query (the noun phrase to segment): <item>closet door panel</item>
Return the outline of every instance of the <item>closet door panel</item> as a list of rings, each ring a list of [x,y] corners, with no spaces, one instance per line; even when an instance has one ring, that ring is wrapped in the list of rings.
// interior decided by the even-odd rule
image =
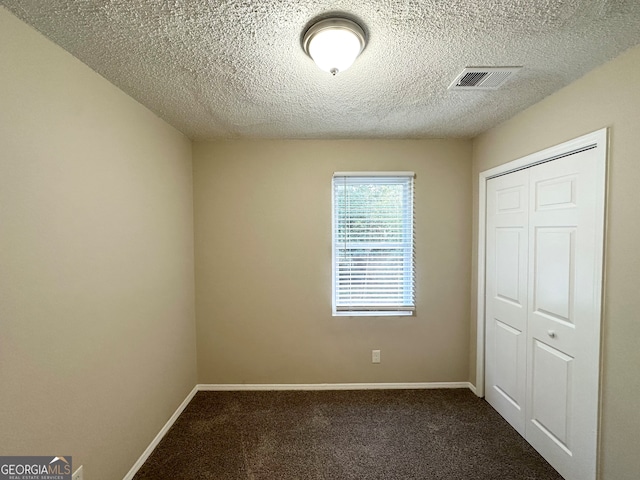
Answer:
[[[527,388],[525,438],[568,480],[595,479],[599,346],[599,312],[594,309],[599,292],[596,288],[596,221],[596,150],[588,150],[530,168],[530,182],[528,292],[529,312],[527,322]]]
[[[527,299],[527,263],[528,235],[527,231],[529,200],[528,172],[524,171],[489,180],[487,187],[487,248],[486,347],[486,400],[518,431],[524,436],[526,388],[526,349]]]

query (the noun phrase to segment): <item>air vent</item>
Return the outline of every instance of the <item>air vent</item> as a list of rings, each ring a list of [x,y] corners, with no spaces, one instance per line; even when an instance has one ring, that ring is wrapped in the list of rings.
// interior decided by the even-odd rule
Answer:
[[[499,88],[522,67],[467,67],[458,75],[454,81],[448,88],[451,90],[495,90]]]

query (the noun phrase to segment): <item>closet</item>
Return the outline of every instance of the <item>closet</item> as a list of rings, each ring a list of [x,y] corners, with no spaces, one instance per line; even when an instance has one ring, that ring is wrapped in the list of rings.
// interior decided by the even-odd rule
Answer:
[[[486,175],[485,246],[485,398],[566,480],[595,480],[597,448],[604,209],[606,132],[602,131],[529,158],[534,163],[526,166],[526,158],[516,163],[515,170]]]

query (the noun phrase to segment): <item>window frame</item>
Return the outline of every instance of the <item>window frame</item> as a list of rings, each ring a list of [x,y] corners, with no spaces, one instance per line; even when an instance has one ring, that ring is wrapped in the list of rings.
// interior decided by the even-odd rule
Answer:
[[[415,173],[406,171],[389,172],[385,171],[379,172],[369,171],[367,172],[335,172],[332,177],[331,188],[332,213],[331,217],[332,269],[332,316],[365,316],[369,317],[392,316],[415,316],[416,309],[415,294],[416,290],[415,233]],[[410,208],[408,219],[410,223],[409,227],[411,234],[411,246],[409,258],[411,263],[410,274],[410,291],[411,305],[374,306],[364,307],[338,305],[338,280],[337,276],[338,262],[338,251],[336,233],[337,222],[336,213],[336,180],[345,177],[380,178],[399,179],[397,178],[410,179]]]

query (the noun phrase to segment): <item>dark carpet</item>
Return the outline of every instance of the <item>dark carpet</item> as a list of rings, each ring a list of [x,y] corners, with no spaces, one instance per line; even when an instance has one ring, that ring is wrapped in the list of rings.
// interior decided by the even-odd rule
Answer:
[[[296,479],[364,479],[397,480],[421,479],[446,480],[478,479],[531,480],[562,480],[561,476],[483,400],[465,390],[300,391],[260,392],[199,392],[136,475],[134,480],[191,479],[239,480]]]

